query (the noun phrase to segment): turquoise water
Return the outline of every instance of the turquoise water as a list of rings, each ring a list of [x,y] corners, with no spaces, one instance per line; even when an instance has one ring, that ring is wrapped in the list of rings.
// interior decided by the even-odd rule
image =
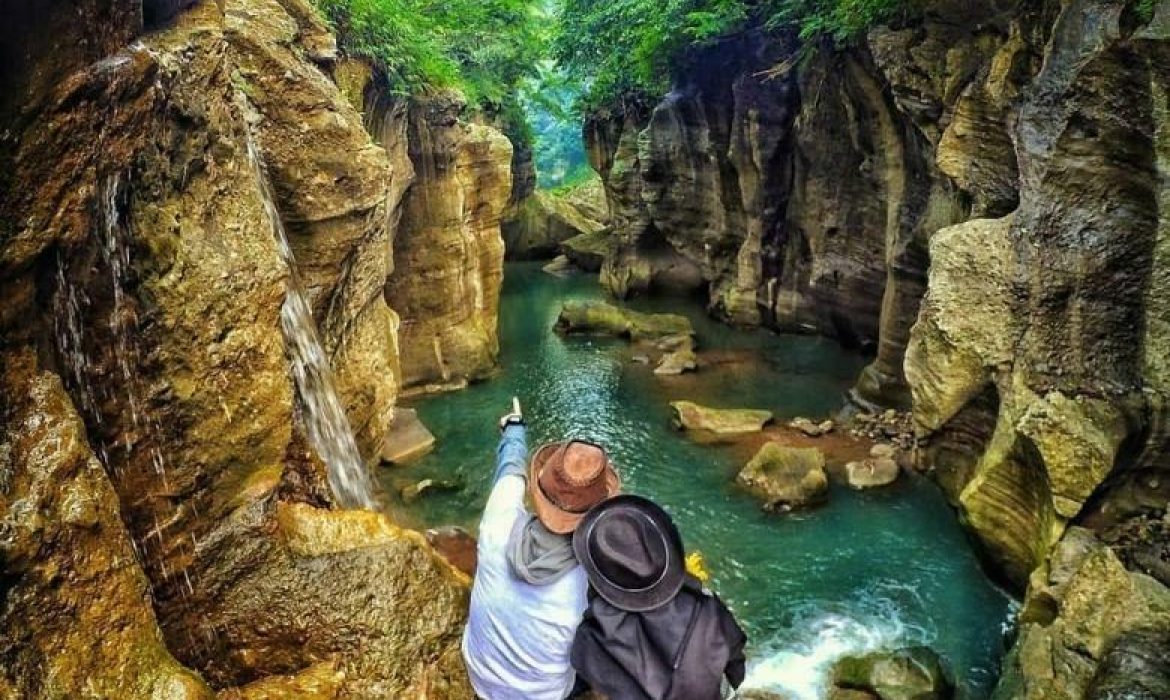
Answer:
[[[648,367],[631,361],[629,345],[617,340],[559,337],[550,330],[564,299],[601,297],[593,277],[561,279],[544,274],[535,263],[507,266],[500,315],[502,373],[494,379],[462,391],[414,402],[423,421],[438,436],[437,450],[414,466],[383,470],[382,479],[392,494],[401,484],[427,477],[460,478],[466,485],[462,491],[429,495],[397,514],[417,527],[456,523],[474,529],[492,474],[497,419],[519,395],[530,425],[530,448],[546,440],[585,435],[607,445],[628,490],[657,500],[675,517],[688,548],[703,552],[716,590],[732,608],[751,637],[749,685],[783,690],[802,700],[820,698],[826,669],[842,654],[908,643],[928,643],[948,659],[967,698],[987,698],[996,677],[1009,601],[987,581],[946,503],[932,485],[921,479],[904,479],[889,489],[860,493],[834,486],[829,506],[803,514],[780,516],[762,513],[758,502],[734,487],[733,476],[746,459],[741,447],[695,445],[670,428],[668,401],[683,397],[714,406],[768,408],[780,417],[827,415],[837,410],[864,360],[823,339],[734,330],[705,318],[699,304],[657,301],[637,303],[638,309],[684,312],[694,321],[702,349],[715,349],[719,364],[680,378],[655,377]]]

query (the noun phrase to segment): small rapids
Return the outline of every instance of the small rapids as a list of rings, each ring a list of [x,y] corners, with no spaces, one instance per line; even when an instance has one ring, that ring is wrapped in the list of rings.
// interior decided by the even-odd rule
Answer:
[[[292,371],[301,402],[300,419],[310,442],[326,466],[331,490],[342,506],[353,508],[374,508],[373,484],[362,459],[336,388],[329,359],[320,340],[310,307],[297,271],[296,262],[266,174],[265,168],[251,133],[246,131],[247,154],[257,180],[257,187],[281,255],[289,270],[287,291],[281,314],[281,322]]]
[[[932,631],[906,621],[897,602],[879,592],[861,595],[855,600],[832,605],[806,604],[793,612],[793,624],[788,630],[757,646],[749,663],[744,687],[780,692],[788,700],[819,700],[827,695],[832,667],[836,661],[844,657],[910,645],[930,645],[937,637]]]

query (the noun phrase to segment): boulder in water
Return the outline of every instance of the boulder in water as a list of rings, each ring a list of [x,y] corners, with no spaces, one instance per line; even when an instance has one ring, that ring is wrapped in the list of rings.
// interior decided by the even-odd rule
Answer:
[[[563,277],[571,273],[576,269],[570,259],[564,255],[559,255],[550,262],[542,267],[543,271],[554,276]]]
[[[456,491],[463,488],[463,484],[455,480],[446,480],[427,478],[403,487],[400,491],[400,496],[405,503],[411,503],[428,493],[439,491]]]
[[[954,696],[954,684],[941,658],[929,647],[915,646],[889,651],[884,651],[858,656],[846,657],[838,661],[833,670],[833,684],[840,688],[864,691],[872,694],[881,700],[948,700]]]
[[[678,375],[686,372],[695,371],[698,367],[698,359],[693,349],[683,348],[663,355],[653,374],[662,375]]]
[[[564,303],[555,327],[562,332],[607,335],[635,340],[652,340],[670,336],[694,336],[694,330],[690,321],[684,316],[673,314],[646,314],[615,306],[604,302],[575,300]]]
[[[418,417],[417,410],[399,407],[394,410],[394,418],[381,453],[381,459],[385,462],[397,465],[407,464],[420,458],[432,450],[436,439]]]
[[[733,437],[760,432],[766,424],[772,421],[772,413],[766,410],[744,409],[721,409],[705,407],[689,401],[675,401],[670,404],[674,412],[673,421],[676,429],[706,431],[722,437]]]
[[[740,472],[737,478],[737,482],[765,500],[765,508],[769,510],[789,510],[821,504],[827,500],[829,481],[824,469],[825,457],[819,449],[790,447],[774,442],[767,442]]]
[[[563,241],[560,247],[561,252],[579,268],[588,272],[599,272],[611,248],[611,238],[607,229],[599,231],[583,233]]]
[[[889,485],[897,480],[900,470],[898,464],[892,459],[884,457],[880,458],[872,458],[857,462],[849,462],[846,466],[846,476],[848,484],[855,489],[865,489]]]

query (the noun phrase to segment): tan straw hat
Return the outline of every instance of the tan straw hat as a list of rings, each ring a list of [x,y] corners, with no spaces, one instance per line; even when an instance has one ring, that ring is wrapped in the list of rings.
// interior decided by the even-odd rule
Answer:
[[[530,462],[528,483],[537,517],[546,528],[555,533],[570,534],[589,510],[599,503],[620,493],[620,480],[604,449],[599,445],[583,440],[571,440],[545,444],[535,452]]]

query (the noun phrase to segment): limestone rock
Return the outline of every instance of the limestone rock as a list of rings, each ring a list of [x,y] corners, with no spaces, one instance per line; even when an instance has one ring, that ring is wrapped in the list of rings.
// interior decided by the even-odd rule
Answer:
[[[848,484],[854,489],[865,489],[889,485],[898,479],[900,471],[898,463],[890,458],[872,458],[857,462],[849,462],[846,466],[846,475]]]
[[[458,657],[459,642],[468,603],[468,579],[436,554],[421,534],[399,528],[381,514],[365,511],[329,511],[301,503],[257,503],[244,506],[202,546],[213,551],[217,568],[206,580],[216,585],[196,587],[192,605],[203,612],[191,631],[239,653],[222,656],[212,647],[199,646],[195,651],[206,661],[208,676],[221,685],[242,685],[245,679],[291,674],[333,657],[343,678],[341,697],[417,697],[427,687],[445,686],[450,694],[433,697],[472,698],[463,670],[450,662]]]
[[[397,320],[386,304],[383,289],[392,264],[388,209],[399,205],[389,200],[392,170],[386,151],[373,142],[358,111],[313,61],[323,42],[332,42],[332,34],[307,0],[250,0],[227,4],[225,25],[230,58],[236,68],[236,84],[261,116],[254,129],[303,284],[307,290],[325,348],[331,358],[346,411],[364,457],[373,460],[392,419],[399,359],[394,341]]]
[[[589,233],[582,233],[565,240],[561,243],[560,250],[574,265],[583,270],[593,272],[599,272],[611,250],[611,241],[607,231],[603,230]]]
[[[670,336],[692,337],[694,333],[690,320],[683,316],[674,314],[646,314],[611,305],[604,302],[575,300],[564,303],[556,323],[557,329],[563,332],[605,335],[628,338],[635,341],[659,339]]]
[[[1156,700],[1160,698],[1170,697],[1170,663],[1167,659],[1166,649],[1170,649],[1170,631],[1136,630],[1122,635],[1106,654],[1096,672],[1086,695],[1086,700]]]
[[[519,260],[548,258],[556,255],[565,241],[578,236],[595,236],[604,229],[604,224],[591,218],[577,206],[568,194],[554,194],[538,190],[520,204],[517,211],[502,227],[506,258]]]
[[[1146,643],[1170,633],[1170,590],[1141,573],[1127,571],[1112,552],[1085,529],[1070,528],[1041,568],[1035,570],[1020,616],[1020,633],[1004,664],[1004,673],[993,695],[996,700],[1077,700],[1088,697],[1094,683],[1102,694],[1160,672],[1144,663]],[[1119,668],[1133,662],[1133,675],[1118,674]],[[1150,637],[1134,637],[1139,630]],[[1155,658],[1164,663],[1164,653]]]
[[[403,387],[417,391],[454,387],[488,376],[494,369],[498,350],[497,319],[504,247],[499,224],[510,198],[512,146],[505,136],[493,128],[463,120],[465,102],[459,94],[447,92],[415,100],[407,111],[407,143],[416,178],[407,193],[395,242],[395,267],[386,284],[386,298],[401,316],[399,336]]]
[[[222,691],[217,695],[218,700],[284,700],[295,697],[301,700],[339,700],[345,677],[334,661],[324,661],[295,674],[270,676],[241,687]]]
[[[810,437],[819,437],[833,431],[835,426],[833,421],[829,419],[816,423],[805,417],[798,417],[789,422],[789,426]]]
[[[698,368],[698,359],[694,350],[689,347],[684,347],[664,354],[654,372],[655,374],[669,376],[694,371]]]
[[[555,276],[562,277],[571,273],[577,269],[567,255],[558,255],[550,262],[542,267],[542,271]]]
[[[432,450],[435,442],[435,437],[418,418],[417,410],[399,407],[394,410],[394,421],[388,434],[380,456],[383,461],[396,465],[407,464],[420,458]]]
[[[846,657],[837,662],[833,669],[833,684],[839,687],[861,690],[872,693],[881,700],[949,700],[954,695],[954,684],[939,655],[927,647],[917,646],[888,651],[877,652],[857,657]]]
[[[761,431],[766,424],[772,421],[773,417],[771,411],[747,409],[722,409],[705,407],[689,401],[676,401],[671,403],[674,425],[679,429],[691,431],[706,431],[722,437],[732,437],[745,435]]]
[[[786,511],[821,504],[827,500],[829,483],[824,469],[825,461],[823,453],[815,448],[798,448],[788,447],[775,442],[767,442],[738,474],[736,481],[764,500],[766,509]]]
[[[455,491],[463,488],[463,484],[455,480],[446,480],[426,478],[403,487],[400,491],[400,496],[405,503],[411,503],[429,493],[440,491]]]
[[[133,544],[120,519],[118,499],[103,468],[87,444],[84,426],[57,376],[38,368],[31,350],[6,356],[0,386],[4,401],[0,409],[0,497],[0,555],[4,567],[5,595],[0,617],[0,694],[14,698],[114,697],[145,700],[162,697],[178,700],[210,700],[215,696],[196,674],[181,666],[168,652],[149,602],[149,584],[137,562]]]

